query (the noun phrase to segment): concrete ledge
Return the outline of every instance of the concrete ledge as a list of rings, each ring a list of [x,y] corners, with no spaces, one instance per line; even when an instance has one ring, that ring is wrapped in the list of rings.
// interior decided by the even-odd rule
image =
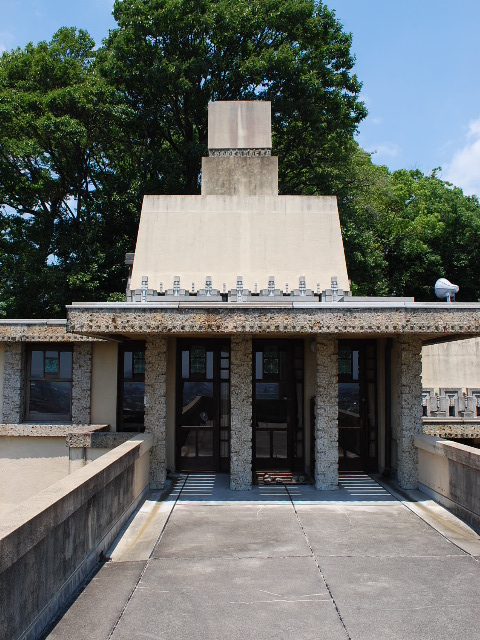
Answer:
[[[445,456],[450,460],[463,465],[477,471],[480,471],[480,450],[470,446],[453,442],[445,442],[442,444]]]
[[[480,450],[469,446],[423,434],[415,437],[415,443],[419,452],[419,485],[422,491],[447,508],[470,525],[480,533]]]
[[[423,432],[427,435],[449,439],[450,438],[480,438],[480,418],[475,419],[459,417],[460,418],[437,418],[423,417]]]
[[[449,511],[471,527],[475,531],[480,535],[480,516],[476,513],[465,507],[465,506],[454,501],[442,494],[437,492],[430,487],[419,482],[419,490],[425,494],[440,505],[444,507]]]
[[[70,448],[100,448],[111,449],[116,447],[139,435],[138,432],[107,432],[103,431],[95,432],[85,432],[87,433],[74,432],[70,430],[67,434],[67,446]]]
[[[86,436],[96,432],[104,432],[108,430],[108,425],[81,425],[63,424],[26,423],[22,424],[0,424],[0,437],[3,436],[13,437],[17,436],[24,437],[66,437],[70,434]],[[130,434],[130,438],[135,434]]]
[[[419,449],[427,451],[436,454],[440,455],[444,455],[443,444],[445,441],[441,438],[425,434],[415,435],[415,446]]]
[[[16,510],[5,513],[0,527],[0,627],[5,638],[36,638],[63,603],[98,561],[99,554],[105,551],[148,487],[149,453],[153,440],[151,434],[138,435],[21,504]]]
[[[81,336],[76,337],[66,333],[66,320],[42,320],[26,319],[10,320],[0,319],[0,342],[27,342],[31,343],[36,342],[88,342],[97,341],[96,338]]]

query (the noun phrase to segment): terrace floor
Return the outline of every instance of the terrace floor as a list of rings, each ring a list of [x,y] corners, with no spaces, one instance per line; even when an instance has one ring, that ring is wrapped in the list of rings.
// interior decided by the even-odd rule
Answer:
[[[256,486],[252,491],[234,492],[229,490],[227,475],[191,475],[178,477],[168,498],[163,501],[152,491],[109,554],[108,559],[45,638],[52,640],[132,640],[137,639],[214,640],[304,640],[449,639],[460,636],[464,640],[480,638],[480,626],[477,607],[480,600],[480,537],[455,517],[417,491],[402,495],[363,474],[342,475],[338,491],[320,492],[307,485]]]

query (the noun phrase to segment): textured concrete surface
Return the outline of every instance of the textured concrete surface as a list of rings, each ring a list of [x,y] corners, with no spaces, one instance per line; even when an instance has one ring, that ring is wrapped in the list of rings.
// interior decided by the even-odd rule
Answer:
[[[252,387],[251,383],[252,369],[252,342],[251,337],[234,335],[231,340],[231,404],[230,485],[233,490],[244,490],[251,488],[252,468]]]
[[[126,602],[135,588],[145,566],[145,561],[109,563],[102,566],[85,589],[78,597],[74,607],[70,608],[63,617],[62,624],[52,629],[48,636],[52,640],[92,640],[96,638],[108,638],[113,627],[121,615]],[[107,591],[109,598],[104,598]],[[91,615],[94,610],[98,615]]]
[[[394,388],[394,400],[397,404],[396,408],[398,421],[397,432],[397,473],[400,486],[404,489],[418,489],[418,452],[415,443],[415,436],[422,433],[422,408],[418,400],[422,392],[422,361],[421,356],[422,344],[419,337],[409,336],[402,336],[397,339],[394,347],[397,351],[398,383]]]
[[[22,367],[23,363],[22,350],[22,344],[13,342],[5,344],[4,348],[3,365],[4,363],[3,374],[2,421],[5,423],[17,423],[21,421],[22,405]]]
[[[167,343],[166,338],[158,336],[151,336],[146,340],[145,361],[145,416],[144,420],[145,432],[153,434],[154,444],[151,454],[150,467],[150,483],[157,488],[165,487],[166,471],[166,381],[167,359]]]
[[[332,336],[317,336],[315,344],[316,354],[316,385],[315,434],[315,476],[317,489],[326,490],[336,489],[338,480],[338,349],[338,342]]]
[[[91,385],[92,367],[92,347],[90,343],[80,343],[74,345],[73,352],[72,385],[72,424],[90,424]]]
[[[341,478],[338,490],[317,492],[312,486],[255,487],[250,491],[229,491],[227,476],[180,476],[169,498],[160,505],[164,516],[153,515],[155,534],[150,536],[150,551],[145,562],[125,562],[120,554],[101,569],[97,585],[93,580],[49,636],[53,640],[88,637],[73,633],[74,628],[89,630],[88,640],[147,638],[208,639],[319,639],[328,640],[425,639],[478,638],[478,618],[475,607],[480,595],[480,538],[465,526],[437,506],[430,515],[431,502],[418,492],[410,499],[391,493],[367,476],[350,474]],[[116,549],[127,539],[127,546],[139,538],[139,521],[135,518]],[[96,626],[90,622],[105,610],[105,620]],[[114,566],[132,566],[129,574],[121,568],[115,571]],[[455,529],[455,544],[446,534]],[[142,553],[149,552],[142,539]]]

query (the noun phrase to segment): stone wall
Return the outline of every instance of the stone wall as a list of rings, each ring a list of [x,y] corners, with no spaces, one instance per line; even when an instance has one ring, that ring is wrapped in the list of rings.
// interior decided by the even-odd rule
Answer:
[[[422,408],[421,404],[422,390],[422,365],[421,354],[422,344],[420,338],[403,336],[397,339],[394,346],[396,352],[394,361],[397,367],[396,378],[397,383],[394,389],[394,400],[396,404],[395,416],[397,421],[396,428],[397,454],[397,476],[400,486],[405,489],[416,489],[418,485],[418,455],[414,437],[422,433]]]
[[[231,426],[230,483],[231,488],[235,490],[251,489],[252,477],[252,340],[250,336],[241,336],[237,335],[232,337],[231,344]]]
[[[154,336],[146,339],[145,362],[145,432],[153,434],[153,447],[150,462],[150,480],[152,488],[164,488],[166,480],[166,383],[167,361],[167,341],[165,337]]]
[[[72,383],[72,423],[85,425],[90,423],[91,387],[92,348],[90,343],[80,343],[73,346],[73,354]]]
[[[22,344],[17,342],[5,343],[4,352],[3,405],[2,416],[2,422],[5,424],[21,422],[22,418],[23,400],[23,367]]]
[[[338,343],[334,336],[318,336],[315,343],[316,349],[316,406],[315,429],[315,484],[317,489],[328,490],[337,488],[338,482],[338,351]]]

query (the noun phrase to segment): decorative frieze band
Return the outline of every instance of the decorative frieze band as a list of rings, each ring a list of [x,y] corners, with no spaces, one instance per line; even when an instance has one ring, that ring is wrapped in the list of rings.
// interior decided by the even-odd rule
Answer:
[[[182,307],[162,308],[151,305],[143,308],[127,304],[114,308],[69,309],[67,331],[97,335],[122,333],[191,334],[207,333],[212,334],[254,333],[297,334],[312,335],[321,333],[378,335],[383,334],[421,334],[425,337],[454,334],[480,335],[480,314],[476,311],[457,309],[443,309],[412,312],[408,309],[361,309],[344,306],[340,309],[332,307],[318,308],[298,308],[293,307],[272,309],[262,308],[218,308],[198,309]]]
[[[267,148],[251,148],[247,149],[235,148],[229,149],[209,149],[209,157],[223,158],[228,157],[267,157],[271,156],[271,149]]]

